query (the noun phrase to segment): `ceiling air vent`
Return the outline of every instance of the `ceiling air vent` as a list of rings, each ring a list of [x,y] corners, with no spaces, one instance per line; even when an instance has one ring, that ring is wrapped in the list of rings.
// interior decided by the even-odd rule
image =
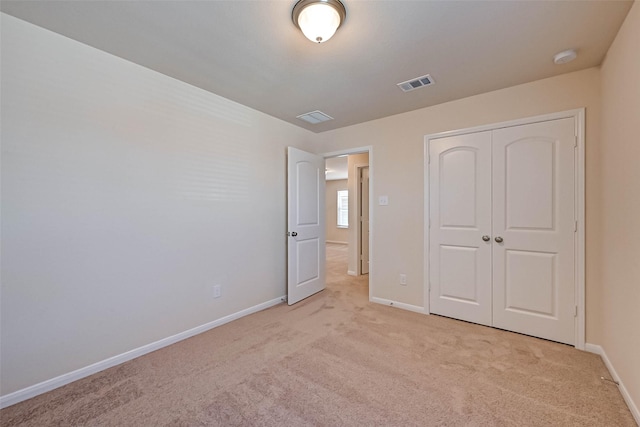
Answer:
[[[397,84],[397,86],[405,92],[411,91],[418,88],[434,84],[435,83],[432,77],[427,74],[427,75],[413,79]]]
[[[331,120],[334,118],[318,110],[314,111],[297,116],[300,119],[312,124],[316,124]]]

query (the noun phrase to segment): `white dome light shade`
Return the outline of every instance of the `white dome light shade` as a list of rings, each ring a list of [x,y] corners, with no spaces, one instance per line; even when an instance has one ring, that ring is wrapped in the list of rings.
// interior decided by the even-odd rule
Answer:
[[[302,0],[295,5],[293,12],[293,21],[302,31],[307,38],[313,42],[320,43],[327,41],[333,36],[345,17],[345,10],[343,5],[337,0]]]
[[[298,18],[298,22],[301,29],[304,34],[309,40],[320,43],[329,40],[335,33],[340,23],[340,18],[336,10],[332,7],[326,4],[318,3],[309,6],[302,10]]]

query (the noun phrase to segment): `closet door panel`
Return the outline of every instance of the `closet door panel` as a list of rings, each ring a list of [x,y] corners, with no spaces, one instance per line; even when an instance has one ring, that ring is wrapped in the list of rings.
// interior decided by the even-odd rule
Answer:
[[[574,119],[569,118],[494,130],[493,135],[493,265],[493,326],[570,344],[575,342],[574,321],[575,291],[574,268],[574,141]]]
[[[430,142],[430,172],[429,179],[431,224],[430,229],[430,309],[433,313],[486,325],[491,325],[491,243],[482,240],[482,236],[490,233],[491,225],[491,168],[491,132],[482,132],[471,134],[437,139]]]

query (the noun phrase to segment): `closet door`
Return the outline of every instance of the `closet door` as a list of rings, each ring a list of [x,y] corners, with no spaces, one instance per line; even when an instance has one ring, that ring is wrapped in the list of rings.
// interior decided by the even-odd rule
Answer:
[[[491,227],[491,132],[475,133],[432,140],[429,145],[430,166],[429,187],[430,213],[429,265],[430,295],[430,309],[433,313],[491,326],[491,242],[489,238]]]
[[[575,270],[574,256],[575,198],[574,165],[575,124],[572,118],[561,119],[494,130],[493,135],[493,229],[492,237],[493,255],[493,326],[565,343],[575,344]]]

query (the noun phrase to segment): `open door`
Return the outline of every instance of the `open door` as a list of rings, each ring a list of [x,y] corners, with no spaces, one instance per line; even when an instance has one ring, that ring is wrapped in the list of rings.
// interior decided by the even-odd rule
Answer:
[[[288,147],[288,181],[287,185],[288,197],[288,256],[288,304],[291,305],[320,291],[325,287],[325,161],[323,157]]]

